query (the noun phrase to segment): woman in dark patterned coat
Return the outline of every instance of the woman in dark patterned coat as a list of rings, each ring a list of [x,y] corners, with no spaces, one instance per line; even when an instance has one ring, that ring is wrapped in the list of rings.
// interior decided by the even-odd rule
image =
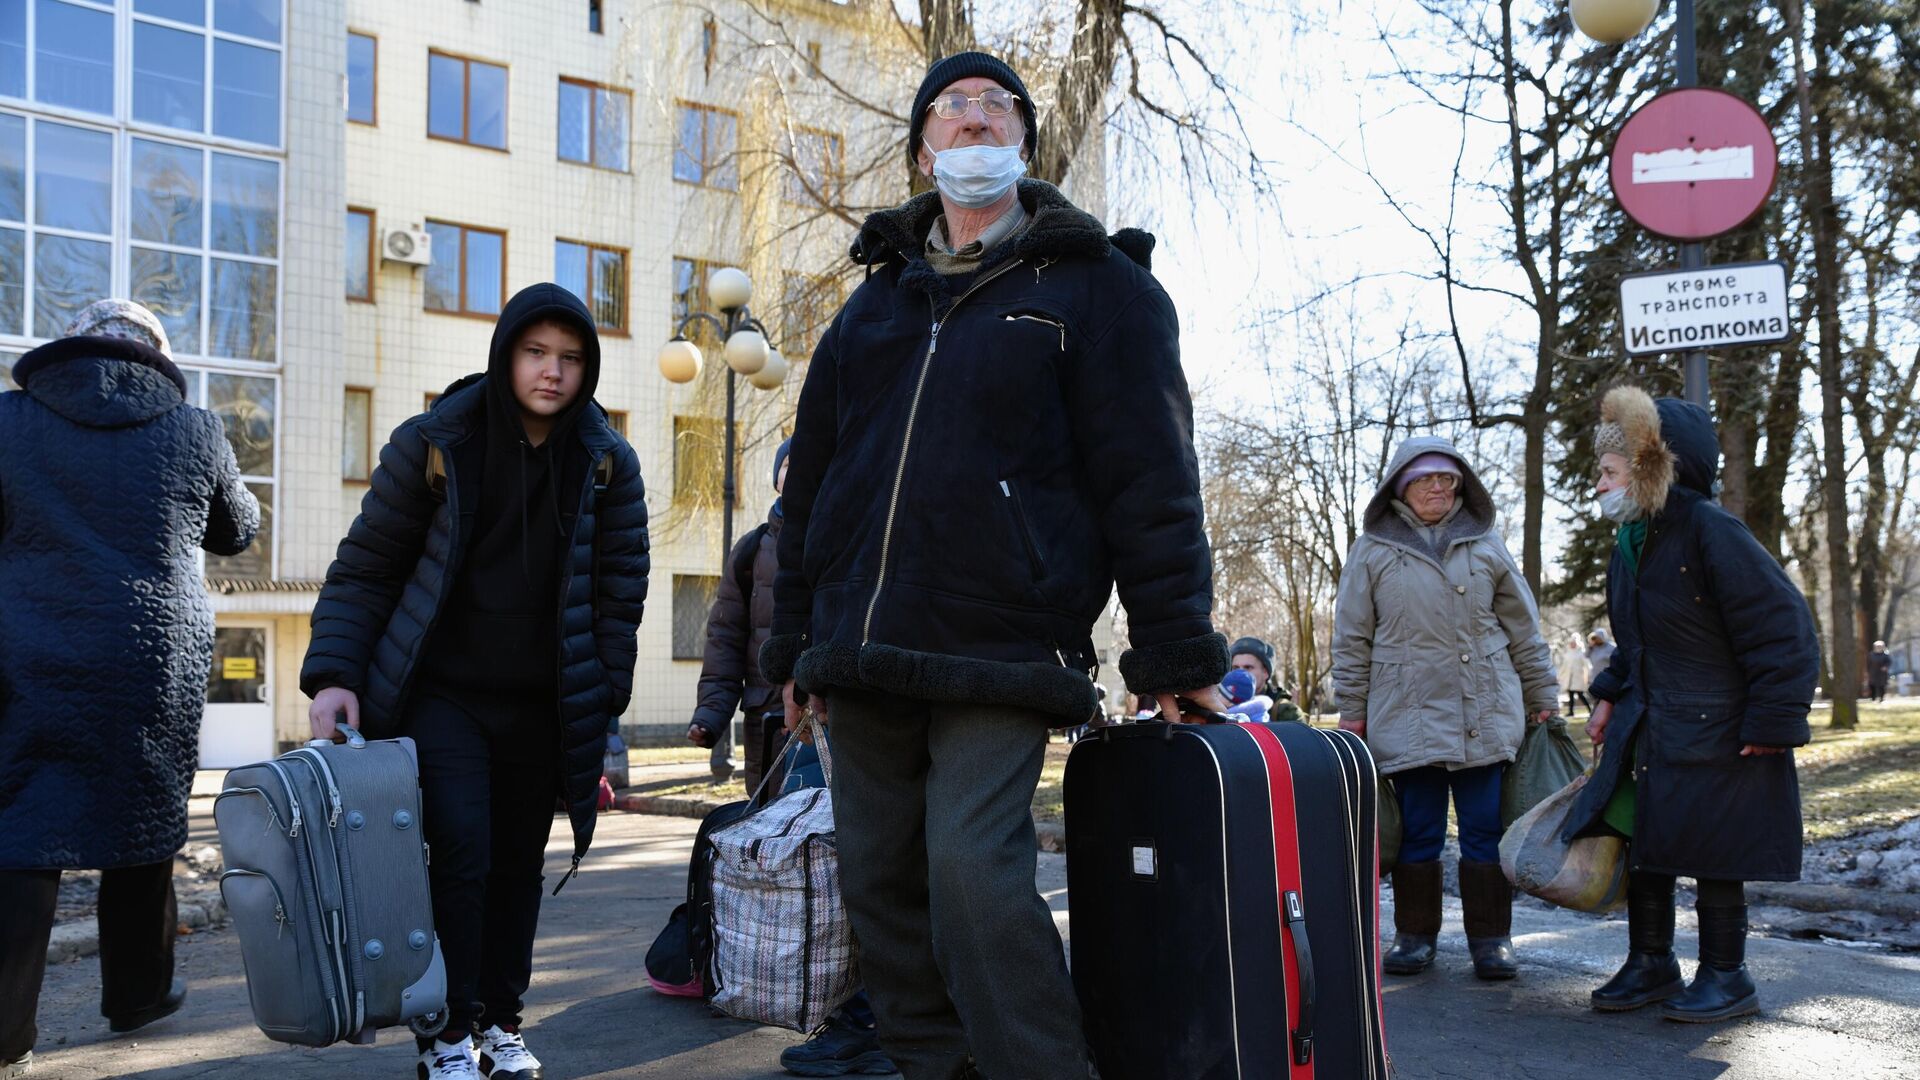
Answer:
[[[213,619],[196,553],[238,554],[252,542],[261,518],[257,502],[240,481],[236,459],[218,417],[186,403],[186,379],[172,361],[164,328],[151,312],[127,300],[102,300],[81,311],[62,338],[26,354],[12,372],[21,390],[0,397],[0,688],[0,1001],[0,1068],[29,1056],[36,1035],[35,1012],[62,869],[103,869],[99,901],[103,1012],[115,1032],[131,1030],[177,1010],[186,988],[173,978],[173,857],[187,837],[187,810],[213,644]]]

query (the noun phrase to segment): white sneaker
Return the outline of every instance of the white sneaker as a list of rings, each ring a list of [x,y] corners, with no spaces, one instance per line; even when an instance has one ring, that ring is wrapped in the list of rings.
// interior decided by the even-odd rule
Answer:
[[[537,1058],[529,1052],[522,1036],[517,1029],[511,1030],[498,1025],[491,1025],[478,1036],[479,1073],[488,1080],[543,1080],[543,1069]]]
[[[481,1080],[482,1076],[475,1059],[473,1042],[470,1038],[454,1043],[449,1043],[436,1039],[431,1047],[420,1054],[416,1070],[417,1080]]]

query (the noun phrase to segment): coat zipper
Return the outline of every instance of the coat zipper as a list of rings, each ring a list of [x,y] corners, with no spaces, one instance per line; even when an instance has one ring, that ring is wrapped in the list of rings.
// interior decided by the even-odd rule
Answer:
[[[931,322],[929,343],[910,406],[884,528],[880,563],[873,592],[863,624],[862,646],[871,642],[871,624],[885,583],[890,555],[891,539],[895,522],[919,406],[930,369],[937,350],[938,337],[943,323],[949,320],[964,301],[987,284],[1022,264],[1022,260],[1015,259],[997,268],[975,282],[947,310],[945,319],[937,318]]]
[[[1055,329],[1059,335],[1061,352],[1066,352],[1066,329],[1063,323],[1032,313],[1019,313],[1004,316],[1004,320],[1009,322],[1026,321],[1032,321]]]

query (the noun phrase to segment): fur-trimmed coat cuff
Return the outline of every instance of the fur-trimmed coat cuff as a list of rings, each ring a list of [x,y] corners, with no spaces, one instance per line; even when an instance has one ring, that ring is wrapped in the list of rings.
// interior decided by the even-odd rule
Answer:
[[[762,646],[758,658],[761,675],[768,683],[777,687],[792,679],[794,670],[799,657],[807,646],[807,639],[805,634],[785,634],[772,636]]]
[[[1223,634],[1217,632],[1151,646],[1136,647],[1123,653],[1119,662],[1120,671],[1129,691],[1136,694],[1178,693],[1218,684],[1231,666],[1227,640]]]

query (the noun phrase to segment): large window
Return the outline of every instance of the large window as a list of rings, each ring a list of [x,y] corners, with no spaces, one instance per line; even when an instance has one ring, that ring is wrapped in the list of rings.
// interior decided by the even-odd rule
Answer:
[[[832,133],[806,128],[795,128],[791,140],[792,166],[786,175],[784,197],[789,202],[805,205],[828,204],[839,198],[843,168],[843,153],[841,136]]]
[[[555,282],[575,293],[589,307],[597,327],[603,330],[625,333],[626,327],[627,295],[626,250],[560,239],[555,246]]]
[[[111,132],[0,113],[0,334],[47,338],[59,337],[69,319],[87,304],[112,294],[112,240],[115,138]]]
[[[365,482],[369,481],[374,455],[372,440],[372,389],[348,386],[344,389],[342,443],[342,477],[344,481]]]
[[[140,122],[272,146],[281,144],[281,83],[283,31],[280,0],[133,0],[131,119]]]
[[[428,132],[430,137],[503,150],[507,147],[507,99],[508,69],[503,66],[437,52],[429,55]]]
[[[280,165],[276,162],[137,137],[130,140],[128,227],[128,295],[152,309],[166,326],[175,351],[215,358],[269,363],[277,361],[278,251],[280,216]]]
[[[710,107],[682,103],[679,110],[678,141],[674,158],[673,175],[678,181],[735,192],[739,183],[736,156],[737,118],[732,113]]]
[[[347,41],[347,119],[352,122],[373,125],[377,124],[377,39],[372,35],[349,31]]]
[[[425,310],[490,318],[499,315],[502,306],[505,284],[505,232],[452,223],[428,221],[425,227],[432,237],[432,261],[424,276]]]
[[[788,271],[783,276],[783,292],[780,316],[780,337],[777,344],[793,363],[804,361],[810,357],[821,335],[843,302],[838,279],[831,275],[811,275]]]
[[[115,98],[115,19],[111,3],[92,0],[0,0],[0,94],[33,100],[40,103],[104,115],[113,115]]]
[[[674,480],[673,500],[695,507],[720,505],[722,499],[725,426],[720,418],[678,415],[673,418],[674,428],[673,458]],[[736,424],[736,437],[734,451],[734,470],[736,478],[740,478],[743,449]],[[735,505],[739,506],[745,485],[736,482]]]
[[[631,92],[573,79],[562,78],[559,84],[558,107],[558,156],[562,159],[617,171],[627,171],[631,108]]]
[[[374,210],[350,207],[346,211],[345,260],[345,295],[348,300],[371,303],[374,299],[373,284],[375,266],[376,218]]]
[[[672,264],[672,292],[670,310],[671,325],[676,329],[691,312],[702,311],[717,315],[707,296],[706,286],[711,274],[726,264],[699,259],[676,256]],[[711,330],[703,322],[689,328],[688,337],[704,346],[717,346],[719,342]]]
[[[274,513],[278,380],[273,378],[224,372],[183,369],[188,382],[188,402],[208,409],[220,418],[239,465],[242,480],[259,501],[262,514],[260,531],[252,545],[237,556],[206,555],[206,575],[213,578],[270,579],[274,571]]]

